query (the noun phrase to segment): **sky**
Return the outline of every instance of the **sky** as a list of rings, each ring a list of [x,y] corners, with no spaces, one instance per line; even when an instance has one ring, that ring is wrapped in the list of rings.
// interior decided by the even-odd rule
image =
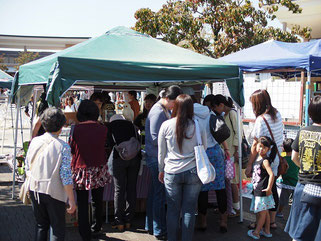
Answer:
[[[141,8],[149,8],[157,12],[167,0],[49,0],[0,0],[0,14],[1,18],[0,25],[0,34],[13,35],[42,36],[86,37],[94,37],[102,34],[114,27],[119,26],[133,27],[135,23],[134,13]],[[273,26],[279,26],[276,22]],[[257,0],[252,1],[257,2]]]
[[[98,36],[104,33],[114,27],[119,26],[133,27],[135,23],[134,12],[139,9],[148,7],[154,11],[158,11],[167,0],[0,0],[0,14],[1,18],[0,25],[0,34],[15,35],[46,36],[88,37]]]

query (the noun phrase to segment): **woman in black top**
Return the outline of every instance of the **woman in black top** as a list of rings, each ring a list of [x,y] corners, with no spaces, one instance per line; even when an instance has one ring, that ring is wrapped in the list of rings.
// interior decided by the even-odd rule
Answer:
[[[120,231],[123,231],[125,226],[129,229],[131,221],[135,213],[136,201],[136,188],[137,178],[140,166],[141,158],[140,152],[138,152],[137,156],[130,160],[123,160],[114,147],[112,157],[113,178],[115,191],[114,198],[115,220],[112,224],[112,228],[116,228]],[[112,147],[130,139],[132,137],[137,137],[138,134],[134,125],[129,121],[125,120],[122,115],[115,115],[110,118],[110,122],[107,126],[109,131],[107,135],[107,146]]]

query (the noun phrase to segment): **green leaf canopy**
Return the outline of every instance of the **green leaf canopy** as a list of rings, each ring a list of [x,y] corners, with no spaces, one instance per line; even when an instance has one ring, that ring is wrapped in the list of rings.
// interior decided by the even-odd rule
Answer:
[[[200,83],[226,80],[227,85],[230,91],[232,97],[240,106],[244,106],[243,85],[243,80],[237,65],[229,64],[194,52],[162,41],[124,27],[116,27],[105,34],[88,40],[57,53],[21,66],[17,76],[18,86],[41,84],[47,84],[48,91],[47,98],[49,104],[58,106],[60,102],[59,97],[74,84],[93,85],[107,85],[140,87],[167,86],[174,83],[182,85],[190,85]]]

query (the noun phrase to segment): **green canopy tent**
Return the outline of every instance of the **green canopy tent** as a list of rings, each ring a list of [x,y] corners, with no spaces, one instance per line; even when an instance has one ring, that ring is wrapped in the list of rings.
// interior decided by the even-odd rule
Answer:
[[[10,89],[12,84],[13,77],[1,70],[0,71],[0,88],[6,88]]]
[[[232,97],[239,106],[244,106],[243,87],[243,80],[239,72],[238,66],[220,61],[162,41],[124,27],[116,27],[100,37],[93,38],[62,51],[24,65],[20,66],[19,73],[14,84],[16,91],[18,87],[36,84],[48,84],[48,90],[47,99],[50,105],[59,105],[59,97],[74,84],[95,85],[106,85],[152,87],[156,85],[161,87],[175,83],[186,85],[204,82],[219,81],[225,80],[230,91]]]
[[[232,97],[239,107],[244,106],[243,85],[243,78],[238,66],[208,57],[180,47],[159,40],[124,27],[116,27],[103,35],[86,41],[57,53],[21,66],[13,84],[14,94],[18,93],[17,105],[26,102],[29,98],[28,94],[34,84],[47,84],[47,100],[50,105],[59,106],[61,96],[73,85],[95,85],[151,88],[152,87],[165,87],[173,84],[186,85],[194,85],[200,83],[210,83],[216,81],[225,81]],[[241,135],[239,135],[239,143],[241,143]]]

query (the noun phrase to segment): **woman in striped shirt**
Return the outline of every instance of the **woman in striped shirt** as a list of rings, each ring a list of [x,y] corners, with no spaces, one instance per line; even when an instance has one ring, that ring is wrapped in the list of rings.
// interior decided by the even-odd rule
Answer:
[[[257,155],[256,147],[258,140],[261,136],[267,136],[272,139],[269,131],[264,119],[265,118],[268,123],[270,127],[276,144],[278,148],[280,153],[282,152],[283,134],[283,127],[282,118],[280,114],[277,109],[272,106],[270,95],[266,90],[262,89],[257,90],[251,95],[250,100],[252,104],[253,111],[256,117],[254,127],[251,134],[253,138],[253,143],[251,149],[251,156],[246,169],[245,174],[250,178],[252,171],[252,165]],[[279,159],[278,154],[271,164],[272,171],[275,177],[274,179],[274,183],[272,188],[272,192],[275,203],[275,208],[270,210],[270,215],[271,229],[276,229],[275,219],[276,213],[276,209],[278,206],[278,202],[279,200],[276,187],[276,182],[279,163]],[[251,224],[248,228],[255,228],[255,224]]]

